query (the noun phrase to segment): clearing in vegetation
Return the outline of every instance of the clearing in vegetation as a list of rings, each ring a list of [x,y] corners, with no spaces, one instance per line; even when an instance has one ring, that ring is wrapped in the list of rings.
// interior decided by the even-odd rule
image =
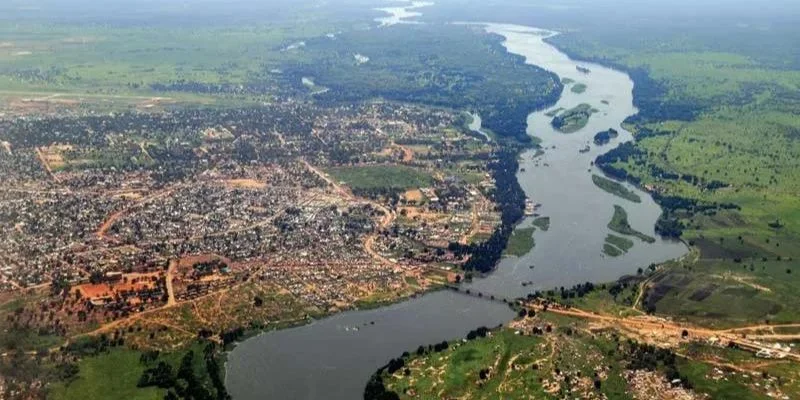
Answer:
[[[368,166],[351,166],[330,168],[326,172],[333,176],[336,180],[344,183],[355,191],[361,189],[389,189],[406,190],[414,188],[423,188],[431,186],[434,181],[433,177],[426,172],[415,168],[404,166],[378,165],[372,165]]]

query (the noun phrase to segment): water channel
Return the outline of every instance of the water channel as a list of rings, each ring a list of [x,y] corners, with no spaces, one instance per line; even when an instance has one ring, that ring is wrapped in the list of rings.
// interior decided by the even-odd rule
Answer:
[[[504,45],[509,52],[524,56],[528,62],[586,85],[584,93],[575,93],[567,87],[555,108],[570,108],[584,102],[597,109],[585,128],[571,134],[558,133],[550,125],[551,117],[544,115],[548,110],[530,114],[528,133],[541,138],[545,153],[537,156],[533,151],[523,154],[518,178],[527,195],[542,206],[536,212],[551,218],[550,230],[535,232],[536,247],[524,257],[503,259],[495,272],[470,284],[471,289],[509,298],[525,295],[533,290],[572,285],[577,283],[610,281],[650,264],[680,257],[687,251],[681,243],[659,239],[650,244],[635,240],[635,245],[627,254],[614,258],[601,254],[615,203],[625,207],[632,227],[652,236],[660,209],[647,194],[629,185],[642,199],[642,203],[634,203],[606,193],[593,184],[590,174],[599,172],[590,167],[591,160],[619,143],[631,139],[631,134],[619,127],[623,120],[636,112],[632,102],[633,83],[627,74],[593,64],[575,62],[543,40],[553,32],[518,26],[488,24],[485,31],[505,37]],[[374,310],[346,312],[302,327],[262,334],[239,344],[228,356],[226,384],[234,400],[269,399],[361,399],[365,382],[375,370],[404,351],[413,351],[417,346],[462,337],[471,329],[480,326],[495,326],[511,319],[514,315],[506,305],[447,291],[428,294],[406,302]],[[592,143],[593,134],[613,127],[621,133],[607,146],[599,147]],[[530,217],[521,226],[528,226],[533,221]],[[577,67],[586,68],[591,72],[580,72]],[[472,126],[479,130],[479,118]],[[522,286],[528,280],[532,285]]]

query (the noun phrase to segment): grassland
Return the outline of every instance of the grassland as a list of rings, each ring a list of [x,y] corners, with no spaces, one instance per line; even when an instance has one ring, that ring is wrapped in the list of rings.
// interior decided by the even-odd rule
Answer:
[[[640,232],[632,228],[628,222],[627,213],[624,208],[618,205],[614,205],[614,213],[611,220],[608,225],[609,229],[620,234],[628,236],[633,236],[645,242],[650,243],[655,242],[655,238]]]
[[[163,354],[156,352],[149,353],[123,348],[112,349],[95,356],[87,357],[78,362],[79,371],[77,376],[68,381],[58,382],[52,385],[47,398],[58,400],[101,400],[115,398],[120,398],[140,400],[163,399],[168,391],[172,392],[186,390],[185,397],[190,397],[193,390],[201,388],[214,398],[225,398],[226,392],[216,393],[215,382],[221,384],[221,376],[212,376],[221,374],[218,362],[210,362],[210,357],[217,357],[206,348],[215,345],[197,342],[184,349]],[[160,387],[156,385],[143,384],[142,377],[146,370],[154,368],[163,361],[174,372],[167,374],[174,380],[172,384],[164,384]],[[196,387],[192,388],[181,387],[181,380]],[[212,372],[209,367],[216,368]]]
[[[766,318],[787,321],[800,319],[785,309],[798,301],[793,283],[796,273],[786,274],[796,266],[789,260],[800,257],[800,199],[795,195],[800,189],[800,140],[800,119],[795,111],[800,103],[796,94],[800,88],[800,62],[785,49],[791,47],[785,38],[796,35],[796,27],[781,27],[793,32],[734,30],[718,25],[713,30],[726,33],[712,40],[707,27],[690,26],[680,28],[684,35],[669,29],[631,28],[622,34],[623,29],[603,27],[590,32],[556,37],[553,41],[574,56],[607,63],[630,71],[635,82],[634,97],[641,114],[627,121],[626,127],[635,134],[635,144],[627,156],[619,158],[612,166],[626,172],[629,180],[654,188],[663,199],[684,199],[701,204],[729,204],[737,207],[697,211],[697,207],[668,206],[666,216],[680,223],[683,239],[701,251],[697,260],[670,267],[670,271],[653,286],[648,311],[714,325],[734,325]],[[754,283],[764,290],[740,282]],[[732,273],[736,278],[723,279]]]
[[[163,399],[166,391],[158,388],[140,388],[136,386],[139,379],[146,368],[140,361],[141,352],[129,350],[114,350],[108,353],[93,357],[86,358],[78,364],[80,373],[77,378],[70,382],[58,382],[52,386],[48,398],[55,400],[101,400],[113,398],[121,398],[139,400],[156,400]]]
[[[800,263],[793,261],[779,261],[771,260],[741,263],[734,263],[717,260],[701,260],[694,264],[679,268],[670,269],[656,277],[649,286],[643,300],[643,308],[652,312],[662,313],[697,324],[724,327],[765,320],[786,323],[797,321],[800,317],[800,312],[792,305],[797,304],[800,287]]]
[[[477,385],[480,370],[495,364],[497,368],[492,375],[502,377],[506,372],[514,373],[508,364],[512,357],[522,362],[531,362],[537,357],[537,350],[542,343],[542,339],[534,337],[516,337],[510,330],[502,330],[490,338],[477,340],[461,345],[453,343],[453,350],[446,350],[441,353],[431,353],[430,359],[422,357],[409,362],[408,368],[410,373],[407,377],[401,373],[393,375],[388,387],[398,393],[402,393],[409,397],[407,393],[410,388],[423,397],[464,397],[479,398],[490,396],[498,390],[502,379],[490,379],[485,385]],[[506,394],[520,397],[524,394],[535,393],[541,396],[544,392],[540,384],[531,383]],[[442,375],[428,372],[428,370],[442,371]]]
[[[583,103],[573,108],[564,111],[554,117],[551,123],[552,126],[562,133],[574,133],[586,126],[591,116],[594,112],[590,104]]]
[[[377,166],[364,166],[342,167],[331,168],[326,171],[330,174],[337,180],[345,183],[351,188],[355,190],[387,189],[404,190],[414,188],[422,188],[431,186],[433,182],[433,177],[429,174],[423,171],[411,167],[401,166],[375,165]]]
[[[593,173],[592,178],[593,183],[600,188],[605,191],[619,197],[635,203],[641,203],[641,198],[636,193],[628,189],[623,185],[610,179],[601,176]]]
[[[681,379],[683,384],[698,395],[709,395],[715,398],[766,399],[765,384],[773,387],[775,381],[756,373],[739,380],[735,371],[720,371],[704,360],[715,360],[709,352],[724,351],[698,344],[687,350],[693,358],[677,357],[669,351],[662,351],[629,342],[610,331],[584,332],[584,322],[542,313],[533,318],[529,317],[526,322],[545,329],[538,335],[507,328],[489,331],[484,338],[477,334],[474,339],[450,342],[446,349],[437,351],[424,346],[413,354],[394,360],[395,371],[382,371],[380,376],[386,389],[395,393],[401,398],[452,398],[495,399],[522,398],[596,398],[623,399],[640,398],[643,388],[632,382],[631,376],[651,376],[655,378],[647,388],[652,391],[665,391],[673,389],[667,382],[672,379]],[[793,393],[789,378],[793,372],[783,371],[779,386],[788,393]],[[740,362],[753,362],[755,358],[745,353],[736,354]]]
[[[534,226],[529,228],[519,228],[514,231],[509,240],[506,248],[503,255],[520,257],[530,252],[535,247],[535,242],[533,235],[536,229]]]

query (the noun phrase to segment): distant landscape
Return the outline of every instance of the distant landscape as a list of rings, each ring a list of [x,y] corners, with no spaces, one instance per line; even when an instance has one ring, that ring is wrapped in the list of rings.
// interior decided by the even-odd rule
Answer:
[[[714,399],[800,398],[800,221],[800,55],[797,51],[799,6],[787,0],[748,4],[731,1],[599,1],[443,0],[425,4],[385,3],[367,0],[235,1],[201,0],[99,4],[85,0],[10,0],[0,5],[0,185],[0,342],[0,399],[247,399],[307,393],[313,398],[353,398],[330,388],[356,386],[365,399],[459,398]],[[353,359],[330,359],[321,351],[314,366],[260,366],[251,360],[277,360],[280,351],[302,351],[306,339],[328,344],[323,333],[298,333],[291,349],[271,342],[270,331],[292,332],[332,316],[342,316],[335,332],[392,347],[395,357],[367,366],[372,376],[345,373],[373,355],[353,347]],[[385,323],[410,343],[413,320],[388,307],[421,301],[427,310],[456,310],[436,317],[442,327],[452,318],[498,322],[465,305],[467,300],[501,307],[517,317],[498,326],[480,322],[473,329],[401,349],[369,328]],[[527,41],[548,44],[571,58],[568,77],[531,62],[508,43],[510,38],[468,21],[509,24],[557,32],[553,37],[531,29]],[[612,124],[602,118],[625,106],[622,96],[599,96],[612,69],[633,81],[633,106]],[[649,260],[606,282],[586,277],[601,261]],[[595,222],[552,217],[553,202],[576,200]],[[232,363],[258,374],[246,388],[226,374]],[[235,354],[238,345],[255,337],[272,344],[252,354]],[[525,180],[532,174],[552,174],[560,185],[544,188]],[[568,160],[581,177],[569,181],[553,160]],[[654,258],[660,245],[682,246],[674,259]],[[554,255],[554,265],[528,262],[539,251]],[[560,271],[562,284],[548,285],[543,270]],[[591,248],[590,259],[575,261],[568,252]],[[586,229],[598,233],[591,243],[574,240]],[[376,313],[359,325],[345,323],[369,310]],[[558,201],[542,202],[544,190],[561,191]],[[553,249],[553,238],[565,238],[561,254]],[[568,145],[546,145],[554,134]]]

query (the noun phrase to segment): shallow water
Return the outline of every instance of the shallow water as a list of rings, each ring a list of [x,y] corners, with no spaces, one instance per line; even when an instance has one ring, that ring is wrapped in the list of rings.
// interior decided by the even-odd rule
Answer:
[[[529,116],[529,133],[541,138],[546,153],[535,159],[532,151],[524,154],[518,179],[528,196],[542,205],[538,212],[551,218],[550,230],[535,233],[536,247],[525,257],[504,259],[494,273],[470,284],[476,290],[508,298],[523,296],[535,289],[545,289],[590,281],[608,281],[647,265],[679,257],[687,251],[680,242],[658,240],[651,245],[638,241],[626,255],[617,258],[605,257],[601,252],[614,204],[622,205],[628,212],[630,224],[639,231],[655,236],[653,226],[661,211],[647,194],[633,188],[642,198],[642,203],[636,204],[609,194],[596,187],[591,180],[590,161],[622,141],[631,140],[631,135],[620,128],[621,121],[636,112],[632,102],[633,83],[626,74],[589,63],[576,63],[543,41],[543,37],[552,33],[511,25],[486,25],[487,31],[505,36],[508,51],[525,56],[528,62],[589,86],[583,94],[575,94],[567,87],[556,107],[570,108],[585,102],[598,109],[584,129],[571,134],[555,132],[543,111]],[[234,399],[360,399],[366,382],[375,370],[404,351],[413,351],[417,346],[461,337],[478,326],[493,326],[511,319],[514,315],[506,305],[447,291],[434,293],[384,308],[343,313],[306,326],[268,333],[246,340],[230,353],[227,365],[226,384]],[[591,142],[594,133],[615,127],[621,134],[607,146],[597,147]],[[578,73],[576,64],[589,68],[590,74]],[[476,118],[470,128],[480,130],[480,119]],[[521,287],[522,281],[533,281],[533,286]],[[578,152],[589,143],[590,152]],[[522,226],[531,224],[531,217]]]

